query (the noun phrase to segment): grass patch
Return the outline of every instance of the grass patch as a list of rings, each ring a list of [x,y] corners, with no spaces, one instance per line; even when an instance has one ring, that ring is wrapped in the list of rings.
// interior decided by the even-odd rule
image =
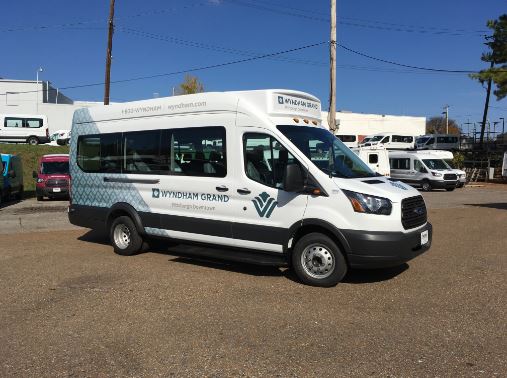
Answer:
[[[0,153],[5,154],[12,154],[20,156],[23,164],[23,179],[24,183],[25,197],[31,197],[35,196],[35,180],[32,176],[32,172],[37,170],[39,160],[43,155],[52,154],[69,154],[69,146],[57,146],[39,145],[33,146],[26,144],[6,144],[0,144]]]

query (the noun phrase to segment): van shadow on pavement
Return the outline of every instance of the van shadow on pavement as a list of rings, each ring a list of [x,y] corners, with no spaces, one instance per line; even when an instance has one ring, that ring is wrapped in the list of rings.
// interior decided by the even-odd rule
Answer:
[[[197,266],[256,276],[285,277],[290,280],[299,283],[300,282],[292,270],[285,267],[258,265],[229,260],[222,258],[212,256],[209,254],[210,248],[206,248],[201,246],[181,244],[154,239],[150,241],[146,252],[156,253],[171,256],[170,262]],[[342,281],[342,283],[353,284],[362,284],[380,282],[390,280],[401,274],[410,267],[406,263],[395,267],[380,269],[359,270],[355,269],[350,270]],[[104,245],[110,245],[109,238],[106,232],[91,230],[78,238],[78,240]]]
[[[505,202],[503,203],[491,203],[473,204],[464,204],[467,206],[482,207],[496,209],[503,210],[507,210],[507,203]]]

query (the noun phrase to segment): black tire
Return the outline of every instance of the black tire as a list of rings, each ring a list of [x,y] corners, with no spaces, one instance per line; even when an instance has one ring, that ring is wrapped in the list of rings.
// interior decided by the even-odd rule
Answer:
[[[347,263],[342,253],[334,241],[326,235],[314,232],[306,235],[297,241],[291,256],[292,264],[292,268],[302,283],[309,285],[323,287],[328,287],[335,286],[343,279],[347,272]]]
[[[39,195],[36,196],[37,201],[43,201],[43,196]]]
[[[39,143],[39,139],[36,137],[32,136],[27,139],[27,143],[30,145],[38,145]]]
[[[432,187],[431,186],[431,182],[430,184],[429,180],[423,180],[421,185],[421,189],[426,192],[427,192],[431,191]]]
[[[24,189],[22,185],[19,189],[20,190],[16,193],[15,198],[16,200],[21,201],[23,199]]]
[[[120,216],[112,222],[110,230],[110,240],[115,252],[120,255],[127,256],[135,255],[141,251],[143,244],[143,239],[139,234],[132,220],[127,216]]]
[[[450,191],[448,192],[453,191],[455,190],[455,187],[450,187],[452,188],[446,188],[446,191]]]

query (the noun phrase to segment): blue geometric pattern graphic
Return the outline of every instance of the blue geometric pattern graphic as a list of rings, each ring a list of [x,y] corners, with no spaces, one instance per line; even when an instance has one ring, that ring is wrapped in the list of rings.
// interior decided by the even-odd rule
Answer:
[[[77,165],[77,142],[79,135],[88,134],[100,134],[99,130],[91,118],[88,109],[79,109],[74,113],[72,134],[71,132],[70,155],[71,190],[72,200],[73,204],[104,207],[110,207],[116,203],[121,202],[125,202],[131,205],[138,211],[150,211],[150,209],[141,196],[134,184],[128,183],[104,183],[104,177],[115,178],[121,178],[126,176],[122,174],[88,173],[83,172]]]

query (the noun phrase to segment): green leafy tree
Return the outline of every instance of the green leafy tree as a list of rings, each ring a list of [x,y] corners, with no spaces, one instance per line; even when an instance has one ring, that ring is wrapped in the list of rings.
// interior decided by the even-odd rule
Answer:
[[[426,134],[446,134],[446,122],[445,117],[432,117],[426,121]],[[461,131],[458,125],[455,120],[449,118],[448,125],[449,134],[456,134],[460,135]]]
[[[483,70],[476,74],[470,74],[472,78],[477,80],[482,84],[487,83],[490,79],[495,84],[496,88],[493,92],[497,98],[497,100],[501,100],[507,96],[507,14],[505,14],[500,16],[498,20],[489,20],[487,23],[488,28],[492,29],[492,35],[487,37],[487,41],[485,44],[489,47],[489,51],[482,54],[481,60],[490,63],[490,68]]]
[[[200,93],[204,92],[204,85],[199,81],[198,77],[187,74],[186,76],[185,74],[184,82],[179,85],[176,91],[176,94],[179,95],[191,94]]]
[[[486,96],[481,127],[480,142],[480,146],[483,147],[483,142],[486,123],[488,113],[490,94],[493,82],[497,88],[493,91],[498,101],[507,96],[507,13],[500,16],[498,20],[488,20],[487,25],[492,31],[492,35],[487,37],[487,41],[485,44],[489,47],[489,51],[482,54],[481,60],[490,63],[490,69],[482,70],[476,74],[470,74],[471,78],[478,80],[483,85],[487,82]]]

